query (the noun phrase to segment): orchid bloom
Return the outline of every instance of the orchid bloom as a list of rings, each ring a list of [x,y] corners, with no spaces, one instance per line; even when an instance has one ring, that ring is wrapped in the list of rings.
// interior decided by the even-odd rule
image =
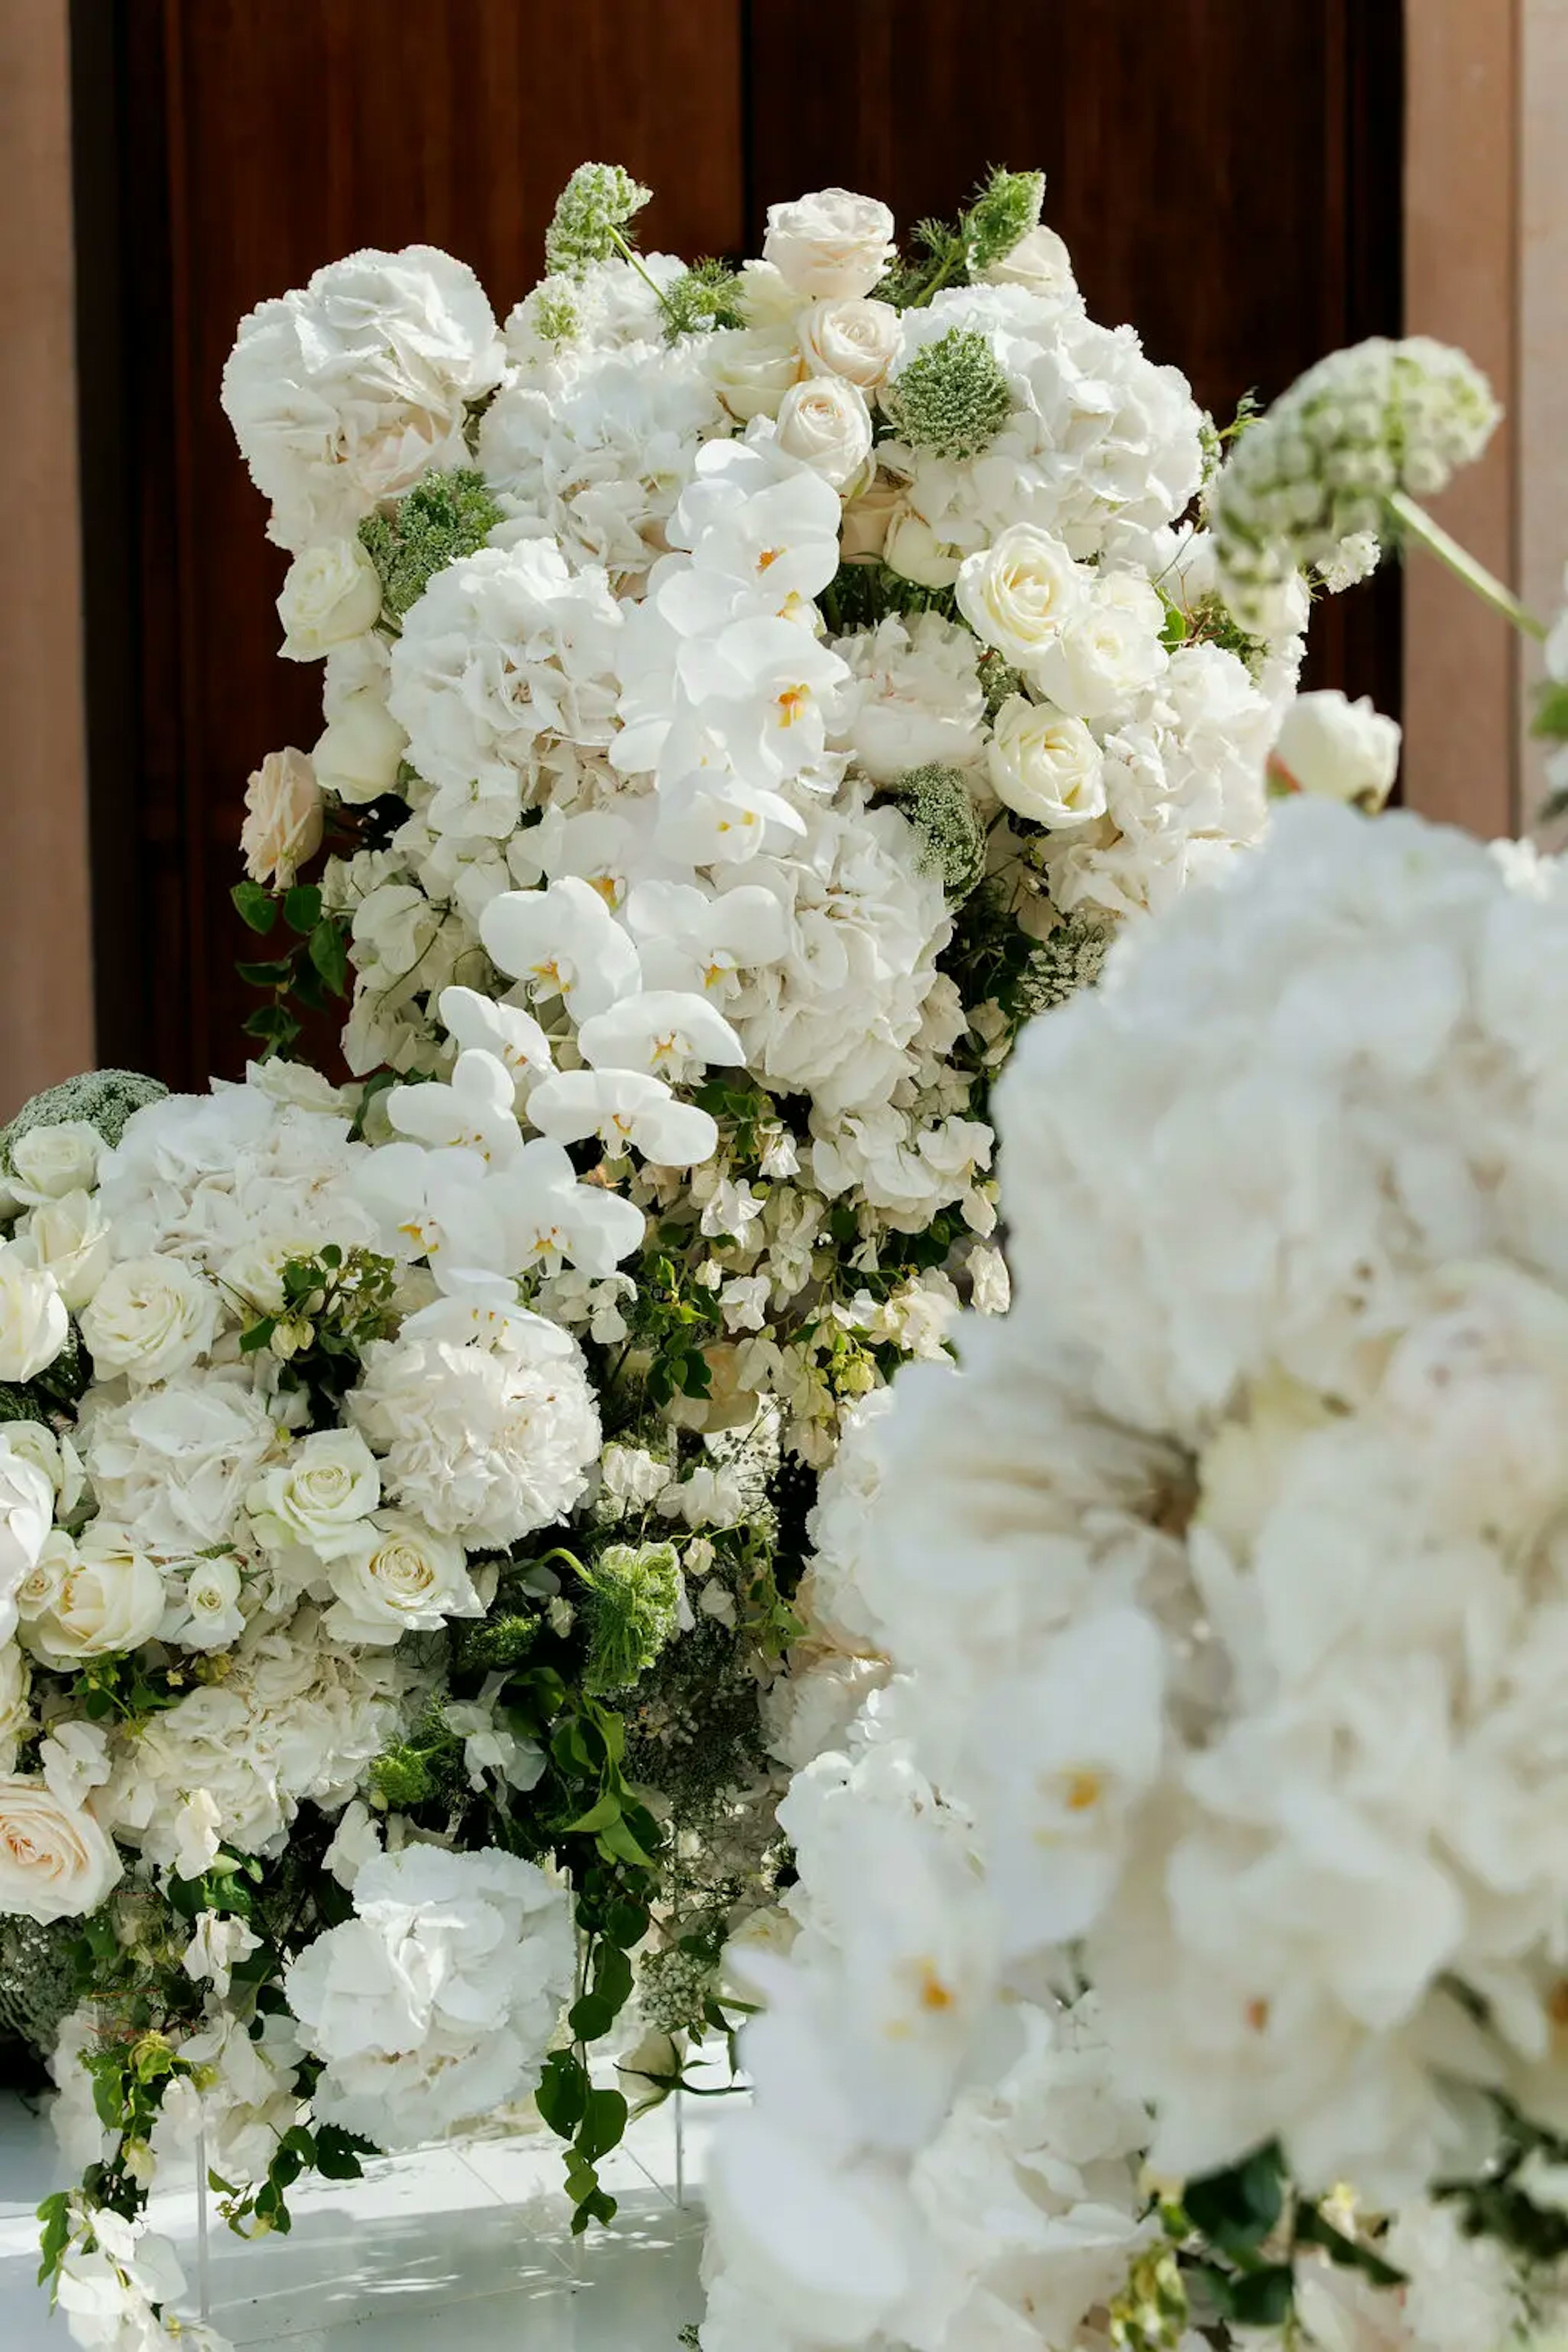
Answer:
[[[509,892],[492,900],[480,918],[482,943],[500,969],[523,982],[536,998],[562,997],[574,1020],[598,1013],[637,988],[641,973],[636,948],[589,881],[567,875],[541,891]]]
[[[645,978],[654,990],[675,990],[706,994],[721,1001],[741,971],[781,961],[789,945],[789,917],[778,896],[763,887],[744,885],[716,898],[691,885],[649,880],[637,883],[626,900],[626,919],[637,944]]]
[[[494,1180],[495,1205],[505,1227],[508,1260],[514,1272],[553,1273],[565,1262],[592,1276],[605,1276],[641,1244],[645,1224],[643,1213],[619,1195],[598,1185],[580,1182],[563,1145],[552,1139],[530,1140],[504,1173]]]
[[[515,1088],[511,1070],[491,1052],[471,1048],[458,1053],[450,1082],[394,1087],[387,1094],[386,1109],[389,1121],[400,1133],[434,1147],[457,1147],[475,1151],[490,1167],[504,1167],[522,1148],[514,1110]]]
[[[740,1065],[745,1061],[744,1050],[734,1030],[709,1000],[689,992],[654,990],[633,996],[583,1023],[577,1040],[584,1060],[594,1067],[648,1072],[676,1085],[692,1072],[710,1064]]]
[[[559,1074],[541,1085],[530,1105],[530,1117],[542,1133],[566,1144],[595,1133],[615,1157],[634,1148],[654,1165],[685,1169],[710,1159],[717,1148],[718,1131],[712,1117],[698,1106],[679,1101],[661,1079],[637,1069],[587,1069]]]
[[[550,1074],[554,1066],[549,1039],[540,1024],[522,1008],[498,1002],[465,987],[454,985],[444,989],[437,1003],[442,1024],[459,1048],[482,1051],[500,1061],[511,1074],[516,1087],[521,1088]]]

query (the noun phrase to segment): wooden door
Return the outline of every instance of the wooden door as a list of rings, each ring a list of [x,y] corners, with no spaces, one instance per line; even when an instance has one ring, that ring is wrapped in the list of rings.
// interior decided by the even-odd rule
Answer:
[[[245,940],[229,907],[245,778],[265,751],[318,731],[319,675],[277,659],[276,597],[283,569],[217,404],[220,372],[240,314],[355,246],[435,242],[473,264],[501,315],[539,273],[542,236],[558,186],[584,157],[622,161],[656,188],[647,238],[689,253],[756,251],[767,203],[835,180],[886,196],[901,222],[952,208],[992,161],[1047,170],[1047,215],[1067,236],[1094,315],[1137,323],[1152,355],[1179,363],[1217,413],[1253,386],[1267,399],[1326,347],[1399,325],[1399,0],[75,0],[74,43],[89,731],[100,1055],[190,1086],[241,1066],[247,995],[231,971]],[[1397,607],[1385,593],[1325,610],[1317,673],[1396,706]]]

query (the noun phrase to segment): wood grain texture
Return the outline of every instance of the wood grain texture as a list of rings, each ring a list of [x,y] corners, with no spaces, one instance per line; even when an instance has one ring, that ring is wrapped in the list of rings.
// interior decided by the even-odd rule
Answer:
[[[228,908],[246,776],[269,749],[315,740],[319,673],[278,660],[274,601],[284,570],[217,404],[220,372],[241,313],[356,246],[433,241],[472,263],[501,315],[538,275],[543,230],[559,185],[584,156],[622,160],[658,191],[643,222],[647,240],[687,252],[756,250],[767,202],[836,181],[886,195],[901,223],[952,210],[994,160],[1044,166],[1048,216],[1067,236],[1094,315],[1135,320],[1152,356],[1178,363],[1222,415],[1248,387],[1268,397],[1328,346],[1399,323],[1399,0],[845,0],[832,12],[777,0],[422,0],[417,8],[354,0],[76,0],[99,45],[97,164],[86,171],[86,223],[106,285],[89,322],[104,352],[87,439],[108,527],[89,585],[89,628],[105,651],[93,742],[100,1027],[106,1049],[184,1085],[238,1067],[247,995],[231,973],[244,940]],[[1397,613],[1387,590],[1322,608],[1317,673],[1397,705]]]

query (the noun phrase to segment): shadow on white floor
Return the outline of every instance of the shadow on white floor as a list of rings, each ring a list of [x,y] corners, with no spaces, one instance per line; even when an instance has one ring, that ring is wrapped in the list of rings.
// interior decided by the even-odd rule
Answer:
[[[376,2160],[360,2183],[302,2183],[292,2195],[293,2232],[247,2245],[210,2213],[211,2318],[245,2352],[677,2352],[679,2331],[701,2315],[698,2273],[701,2232],[700,2197],[676,2204],[673,2115],[668,2106],[633,2125],[625,2146],[600,2168],[605,2185],[621,2202],[615,2224],[574,2242],[559,2182],[560,2146],[546,2135],[477,2142]],[[5,2352],[66,2352],[69,2333],[37,2285],[36,2204],[65,2179],[47,2122],[10,2096],[0,2096],[0,2345]],[[185,2308],[195,2315],[196,2206],[194,2181],[162,2190],[153,2200],[153,2225],[174,2242],[191,2284]],[[688,2106],[685,2126],[687,2178],[697,2183],[712,2118]]]

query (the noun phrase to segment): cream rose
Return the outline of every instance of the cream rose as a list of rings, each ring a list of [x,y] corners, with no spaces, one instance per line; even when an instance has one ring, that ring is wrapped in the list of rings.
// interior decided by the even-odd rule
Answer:
[[[883,276],[895,255],[893,215],[885,203],[834,186],[769,208],[763,255],[794,288],[814,299],[838,300],[866,296]]]
[[[324,815],[322,795],[310,759],[291,747],[268,755],[247,781],[240,845],[250,880],[286,888],[291,886],[301,865],[312,857],[321,844]]]
[[[83,1533],[44,1608],[34,1616],[27,1613],[27,1586],[19,1593],[26,1645],[46,1664],[66,1672],[89,1658],[131,1651],[154,1637],[163,1619],[166,1599],[163,1577],[156,1563],[140,1549],[132,1532],[99,1518]],[[47,1549],[39,1567],[61,1565]]]
[[[1072,826],[1102,814],[1108,805],[1101,751],[1085,723],[1047,705],[1037,705],[1016,694],[1005,699],[996,715],[987,757],[989,778],[999,799],[1018,814],[1050,828]]]
[[[701,362],[714,392],[732,416],[744,423],[758,415],[776,417],[786,392],[801,378],[802,365],[793,328],[725,330],[708,338],[700,347]]]
[[[14,1769],[20,1745],[30,1728],[30,1671],[26,1654],[15,1640],[0,1643],[0,1772],[8,1773]]]
[[[345,696],[314,747],[310,762],[320,791],[345,803],[363,805],[395,789],[407,742],[405,732],[392,717],[383,696],[368,688]]]
[[[468,1576],[463,1546],[439,1535],[415,1515],[388,1510],[381,1513],[338,1549],[327,1570],[335,1600],[323,1622],[340,1639],[371,1644],[390,1644],[410,1631],[436,1629],[451,1617],[481,1614],[481,1601]]]
[[[83,1916],[97,1909],[121,1874],[121,1863],[113,1843],[89,1811],[67,1809],[53,1796],[41,1776],[11,1774],[0,1779],[0,1913],[25,1916],[41,1923]]]
[[[890,570],[920,585],[934,588],[950,587],[959,579],[963,560],[957,551],[938,539],[929,523],[905,501],[895,508],[887,527],[882,556]]]
[[[138,1381],[163,1381],[192,1365],[212,1346],[221,1321],[221,1297],[215,1286],[180,1260],[163,1255],[127,1260],[109,1270],[81,1316],[81,1332],[100,1378],[121,1371]]]
[[[985,283],[1019,285],[1038,295],[1052,297],[1069,295],[1077,289],[1068,247],[1058,233],[1041,223],[1025,235],[1005,256],[987,268],[982,276]]]
[[[355,537],[319,541],[294,558],[276,605],[286,633],[281,654],[291,659],[307,660],[324,656],[331,647],[364,634],[374,625],[381,611],[382,594],[379,574],[366,551]]]
[[[1169,664],[1162,636],[1166,610],[1150,580],[1133,572],[1111,572],[1096,580],[1085,610],[1042,655],[1034,668],[1033,682],[1060,708],[1087,720],[1104,717],[1157,678]]]
[[[86,1120],[72,1120],[35,1127],[20,1137],[11,1150],[12,1190],[19,1200],[33,1205],[94,1185],[105,1145],[97,1129]]]
[[[869,393],[884,381],[901,347],[900,314],[888,303],[866,298],[813,303],[797,322],[799,346],[808,375],[838,377]]]
[[[54,1361],[67,1342],[70,1327],[66,1304],[53,1274],[34,1263],[26,1244],[12,1242],[0,1246],[0,1381],[24,1384]]]
[[[79,1313],[88,1305],[110,1266],[110,1229],[94,1193],[80,1189],[40,1204],[29,1216],[20,1236],[41,1269],[53,1276],[67,1308]]]
[[[184,1647],[203,1651],[216,1650],[236,1641],[245,1627],[240,1603],[242,1582],[239,1566],[233,1557],[226,1555],[193,1561],[185,1570],[184,1616],[174,1637]]]
[[[1062,541],[1032,524],[1010,525],[987,549],[964,559],[957,576],[958,606],[982,640],[1002,653],[1012,665],[1032,675],[1044,654],[1085,609],[1092,573],[1075,561]]]
[[[25,1453],[0,1440],[0,1642],[8,1642],[18,1622],[18,1594],[26,1580],[37,1565],[53,1528],[56,1487],[46,1471]]]
[[[872,422],[863,394],[851,383],[834,376],[816,376],[796,385],[786,394],[778,411],[777,441],[780,450],[807,464],[835,488],[842,491],[864,475],[872,446]]]
[[[270,1549],[300,1543],[327,1559],[365,1532],[362,1524],[380,1503],[380,1475],[374,1457],[357,1431],[328,1430],[307,1435],[289,1460],[270,1469],[250,1487],[246,1502],[259,1540]]]
[[[846,562],[868,562],[883,560],[890,524],[902,509],[902,493],[896,484],[875,477],[868,487],[847,501],[844,509],[840,545],[841,560]]]
[[[1339,689],[1326,689],[1300,695],[1288,709],[1267,765],[1270,788],[1280,793],[1307,793],[1357,804],[1371,811],[1382,807],[1397,773],[1402,733],[1397,722],[1376,711],[1369,697],[1353,703]]]

